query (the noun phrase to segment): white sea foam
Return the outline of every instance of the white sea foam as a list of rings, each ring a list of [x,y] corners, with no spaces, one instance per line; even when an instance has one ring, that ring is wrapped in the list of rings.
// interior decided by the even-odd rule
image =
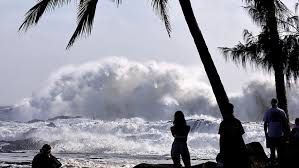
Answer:
[[[55,153],[65,154],[72,153],[84,155],[83,161],[72,157],[62,160],[64,164],[83,166],[105,164],[96,160],[88,162],[88,155],[102,156],[107,155],[118,158],[123,157],[131,158],[144,157],[153,157],[157,159],[169,159],[171,144],[173,139],[169,130],[175,110],[183,110],[191,128],[191,132],[188,138],[188,143],[192,159],[214,159],[219,151],[219,135],[217,134],[220,121],[220,114],[215,102],[210,86],[203,82],[200,71],[173,64],[152,62],[142,63],[132,61],[122,58],[114,58],[84,64],[64,67],[51,75],[48,84],[41,90],[36,92],[32,97],[25,99],[14,106],[12,111],[0,113],[0,151],[31,150],[38,150],[43,143],[51,144]],[[275,95],[274,82],[263,79],[256,78],[250,80],[239,93],[233,95],[229,97],[235,106],[235,115],[242,120],[246,133],[243,137],[247,143],[255,141],[265,144],[262,123],[258,122],[244,122],[248,121],[261,121],[263,113],[269,106],[269,100]],[[291,118],[298,117],[299,85],[293,85],[288,94],[289,111]],[[63,116],[82,116],[82,118],[75,118],[46,120],[50,117]],[[40,119],[46,121],[33,121],[26,123],[22,121],[28,121],[34,119]],[[120,163],[115,167],[121,167]]]
[[[236,114],[240,119],[250,121],[262,121],[263,115],[265,111],[269,108],[269,102],[272,97],[275,97],[275,86],[273,81],[266,80],[261,78],[257,78],[248,82],[243,88],[242,92],[237,95],[231,97],[231,100],[235,107]],[[289,88],[288,86],[287,88],[288,110],[291,120],[294,120],[294,118],[299,117],[299,111],[298,113],[299,105],[299,84],[294,84]]]
[[[170,151],[173,138],[170,132],[170,128],[172,124],[170,121],[147,121],[141,118],[121,119],[110,121],[96,120],[80,118],[72,119],[58,119],[51,121],[42,121],[31,123],[8,122],[2,121],[0,129],[0,141],[8,142],[2,146],[0,151],[31,150],[38,150],[43,143],[48,143],[52,145],[54,153],[76,153],[95,154],[99,156],[104,155],[109,155],[111,156],[120,155],[128,157],[151,156],[170,158]],[[191,131],[188,140],[190,151],[192,158],[201,159],[214,159],[219,150],[219,140],[218,129],[220,120],[218,119],[201,115],[191,117],[187,122],[191,127]],[[244,137],[247,142],[257,141],[263,143],[264,140],[262,130],[262,123],[243,123],[246,133]],[[22,146],[19,144],[26,144],[26,146]]]
[[[128,60],[123,58],[114,58],[82,64],[84,65],[73,65],[64,67],[52,74],[47,85],[42,90],[38,91],[30,98],[25,99],[19,103],[15,105],[13,111],[0,115],[1,120],[11,120],[26,121],[34,119],[45,119],[61,115],[78,116],[108,120],[114,120],[120,118],[127,118],[138,117],[153,121],[156,120],[166,120],[172,118],[173,112],[177,110],[183,110],[186,115],[203,114],[216,117],[220,117],[219,111],[215,103],[215,99],[210,87],[202,80],[200,71],[193,68],[180,66],[175,64],[151,62],[142,63]],[[275,94],[274,85],[273,81],[268,81],[264,79],[252,79],[246,84],[241,92],[233,95],[230,98],[235,106],[236,115],[242,120],[253,121],[261,121],[263,113],[269,105],[269,101]],[[288,91],[289,111],[291,118],[298,117],[299,93],[299,85],[293,85],[292,89]]]
[[[205,114],[218,115],[217,109],[214,105],[212,92],[209,86],[200,80],[200,73],[178,65],[154,62],[142,63],[131,61],[121,58],[111,59],[83,64],[78,66],[67,66],[54,73],[49,80],[49,84],[30,98],[24,100],[16,105],[12,113],[5,117],[10,120],[16,120],[27,121],[33,119],[45,119],[59,115],[82,116],[92,118],[97,118],[107,120],[113,120],[119,118],[124,118],[139,117],[150,120],[164,119],[168,119],[172,117],[174,111],[180,109],[186,111],[187,114]]]

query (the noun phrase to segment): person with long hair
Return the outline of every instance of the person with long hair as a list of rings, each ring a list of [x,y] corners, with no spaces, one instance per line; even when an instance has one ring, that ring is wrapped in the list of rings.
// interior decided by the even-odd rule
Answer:
[[[174,115],[174,118],[173,125],[171,128],[171,132],[174,138],[174,141],[172,145],[171,151],[171,155],[175,168],[181,167],[180,158],[181,155],[184,164],[186,168],[190,168],[191,167],[189,150],[188,151],[187,140],[188,134],[190,130],[190,126],[187,125],[186,122],[184,115],[182,111],[176,111]]]

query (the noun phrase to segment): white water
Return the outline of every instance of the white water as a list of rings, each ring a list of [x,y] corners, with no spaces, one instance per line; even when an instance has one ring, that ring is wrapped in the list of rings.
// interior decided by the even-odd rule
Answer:
[[[15,105],[13,112],[6,114],[0,114],[0,118],[8,120],[28,121],[34,119],[45,119],[57,116],[65,115],[70,116],[80,116],[108,120],[114,120],[120,118],[127,118],[138,117],[152,121],[159,119],[167,120],[171,119],[174,111],[181,110],[187,115],[198,115],[202,114],[216,117],[220,117],[211,88],[204,82],[198,69],[188,68],[173,64],[152,62],[142,63],[132,61],[122,58],[111,59],[92,62],[81,65],[64,67],[56,72],[50,77],[47,85],[42,90],[38,91],[30,98],[25,99]],[[273,82],[260,79],[249,81],[241,92],[230,97],[235,106],[236,116],[242,120],[249,121],[260,121],[262,117],[262,113],[268,108],[269,101],[275,94],[274,86]],[[288,91],[288,95],[289,111],[291,118],[297,117],[299,100],[299,85],[294,85],[292,89]]]
[[[68,119],[59,119],[48,121],[42,121],[30,123],[8,122],[0,122],[0,137],[2,144],[0,148],[2,152],[23,151],[37,151],[43,143],[48,143],[52,145],[54,153],[61,157],[64,164],[71,161],[70,155],[77,157],[78,154],[83,155],[83,160],[79,161],[81,165],[91,161],[91,157],[98,157],[106,159],[110,159],[109,163],[111,164],[111,158],[117,158],[113,161],[118,164],[123,161],[125,165],[129,165],[129,161],[134,160],[131,162],[137,164],[139,160],[169,160],[171,145],[173,139],[169,130],[172,124],[170,121],[147,121],[140,118],[122,119],[118,119],[114,121],[108,121],[79,118],[72,118]],[[191,116],[187,123],[191,126],[191,131],[189,135],[188,141],[191,157],[194,163],[204,160],[214,160],[219,150],[218,144],[219,136],[217,135],[220,120],[215,118],[201,115],[203,116]],[[264,144],[262,125],[252,122],[243,124],[246,131],[244,137],[247,142],[257,141]],[[99,166],[104,163],[98,163]]]
[[[191,67],[187,68],[173,64],[152,62],[142,63],[131,61],[121,58],[114,58],[80,65],[64,67],[56,72],[49,78],[49,82],[42,90],[38,91],[30,98],[25,99],[15,105],[12,111],[4,112],[0,114],[0,149],[0,167],[4,165],[1,161],[21,160],[30,161],[43,143],[50,143],[53,147],[53,152],[60,157],[64,165],[76,167],[128,167],[141,162],[165,162],[170,163],[170,151],[172,139],[169,129],[175,110],[182,110],[188,118],[188,123],[192,128],[188,141],[191,157],[193,163],[207,159],[213,161],[219,151],[218,144],[218,129],[221,119],[210,87],[202,79],[200,72]],[[244,138],[247,143],[254,141],[261,142],[264,146],[264,139],[261,121],[263,112],[268,108],[269,101],[274,95],[274,86],[272,82],[261,79],[249,81],[241,92],[230,97],[235,107],[235,115],[243,121],[243,125],[246,131]],[[291,118],[298,117],[299,86],[295,85],[292,89],[288,91],[289,111]],[[47,120],[51,117],[62,116],[81,116],[81,118],[74,118]],[[26,154],[4,154],[13,151],[22,151]],[[44,121],[25,123],[34,119],[40,119]]]

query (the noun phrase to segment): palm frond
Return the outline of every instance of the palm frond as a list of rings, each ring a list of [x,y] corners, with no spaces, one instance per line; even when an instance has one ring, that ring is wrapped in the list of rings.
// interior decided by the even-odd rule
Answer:
[[[156,13],[164,23],[165,25],[166,30],[170,38],[171,34],[171,29],[172,31],[170,21],[168,13],[168,0],[152,0],[152,4],[153,8],[154,9]]]
[[[258,66],[262,67],[270,71],[274,70],[274,65],[276,57],[273,57],[274,54],[272,48],[271,35],[267,24],[267,20],[273,15],[274,10],[277,23],[277,27],[280,34],[280,38],[279,44],[282,48],[282,53],[283,59],[279,63],[283,65],[287,83],[289,84],[293,78],[295,82],[299,77],[299,18],[296,14],[299,3],[295,4],[295,13],[293,13],[279,0],[274,0],[274,9],[269,0],[244,0],[247,6],[244,7],[248,12],[254,22],[261,26],[262,30],[260,34],[256,37],[252,35],[253,34],[246,30],[243,32],[244,44],[240,43],[232,48],[221,48],[223,53],[226,58],[230,58],[237,63],[242,63],[243,67],[248,62],[254,61],[253,63]]]
[[[278,0],[274,0],[274,2],[276,13],[277,14],[283,17],[285,17],[282,15],[289,15],[291,12],[288,8],[282,1]]]
[[[296,31],[298,31],[299,24],[298,23],[298,16],[294,15],[296,14],[292,12],[280,1],[275,1],[275,5],[277,12],[276,11],[276,16],[278,24],[279,29],[281,29],[285,31],[290,31],[294,29]]]
[[[253,34],[246,29],[243,31],[243,41],[244,39],[245,43],[249,44],[247,43],[254,43],[255,39],[256,40]]]
[[[289,23],[291,17],[295,15],[286,7],[286,5],[279,0],[274,0],[274,6],[276,6],[272,9],[269,4],[269,1],[265,0],[244,0],[247,6],[244,7],[245,11],[246,9],[251,18],[257,25],[264,26],[266,25],[266,22],[269,16],[269,12],[271,12],[271,11],[275,10],[275,14],[278,21],[278,26],[283,28],[284,29],[290,28],[290,26],[294,23],[290,22]]]
[[[61,6],[70,2],[72,0],[40,0],[39,2],[30,9],[29,10],[25,15],[25,18],[23,22],[19,28],[19,30],[22,30],[27,31],[29,27],[37,24],[41,17],[45,12],[46,10],[53,9],[56,7],[57,7]]]
[[[77,20],[77,27],[70,40],[66,48],[68,49],[69,48],[73,45],[75,41],[80,35],[84,34],[88,35],[90,34],[92,29],[93,23],[94,18],[97,4],[98,0],[81,0],[79,4]]]
[[[221,51],[226,60],[230,59],[238,65],[239,64],[240,64],[245,68],[247,67],[247,63],[251,64],[251,66],[255,66],[257,68],[262,65],[262,61],[260,57],[259,56],[258,45],[257,47],[256,43],[252,43],[242,44],[240,41],[237,45],[231,48],[225,47],[220,47],[220,51]]]
[[[283,50],[286,62],[285,63],[285,68],[286,80],[288,83],[289,84],[291,79],[293,78],[295,83],[299,76],[299,36],[298,34],[294,34],[292,35],[288,35],[284,37],[281,41],[284,43],[282,51]]]
[[[240,42],[235,46],[231,48],[225,47],[220,48],[220,49],[226,60],[230,59],[236,63],[237,64],[241,64],[245,69],[247,64],[247,63],[258,68],[260,67],[269,71],[271,71],[273,67],[273,59],[271,59],[271,51],[268,50],[270,44],[268,40],[269,40],[267,32],[265,30],[260,34],[258,36],[254,36],[252,33],[247,30],[243,30],[243,39],[245,43],[244,44]]]
[[[264,22],[264,17],[262,12],[257,9],[254,5],[255,4],[250,4],[246,6],[244,6],[245,11],[246,9],[253,22],[257,24],[258,25],[263,25],[265,21]]]
[[[281,29],[285,32],[290,32],[294,31],[299,32],[299,23],[298,16],[291,16],[287,18],[285,18],[285,20],[278,19],[277,21],[280,28]]]

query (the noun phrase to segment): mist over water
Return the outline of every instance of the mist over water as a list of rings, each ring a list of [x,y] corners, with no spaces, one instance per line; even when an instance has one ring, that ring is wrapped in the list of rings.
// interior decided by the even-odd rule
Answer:
[[[61,115],[72,116],[80,116],[90,118],[105,120],[111,120],[136,117],[151,121],[171,119],[173,114],[176,110],[182,110],[187,116],[204,114],[219,118],[220,114],[215,102],[214,96],[209,85],[203,81],[204,72],[191,67],[185,67],[175,64],[155,62],[150,62],[142,63],[116,57],[114,58],[87,63],[80,65],[72,65],[64,67],[52,74],[46,86],[31,97],[24,100],[15,105],[11,112],[0,115],[1,120],[28,121],[34,119],[46,119]],[[235,106],[235,115],[242,120],[249,121],[260,121],[263,113],[269,106],[269,101],[275,94],[274,86],[273,82],[257,79],[248,82],[241,92],[230,97],[231,100]],[[299,89],[298,85],[294,85],[288,92],[289,113],[291,118],[296,117],[299,102]]]
[[[237,115],[241,120],[252,121],[262,121],[264,113],[270,106],[270,101],[276,94],[275,88],[275,84],[271,81],[265,80],[261,78],[256,79],[248,82],[243,88],[242,92],[237,95],[229,97],[235,106],[236,117]],[[289,88],[287,88],[288,109],[289,115],[291,121],[298,117],[299,117],[299,84],[294,84]]]
[[[170,119],[174,111],[180,109],[184,110],[188,114],[208,114],[217,115],[217,110],[212,100],[213,96],[210,87],[206,84],[200,81],[200,73],[177,65],[164,63],[150,62],[144,64],[127,60],[122,58],[114,58],[97,62],[92,62],[77,66],[69,66],[61,69],[50,77],[49,84],[32,97],[21,102],[15,107],[10,119],[15,120],[27,121],[33,119],[45,119],[61,115],[80,116],[108,120],[112,120],[120,118],[140,117],[149,120],[161,120]]]

